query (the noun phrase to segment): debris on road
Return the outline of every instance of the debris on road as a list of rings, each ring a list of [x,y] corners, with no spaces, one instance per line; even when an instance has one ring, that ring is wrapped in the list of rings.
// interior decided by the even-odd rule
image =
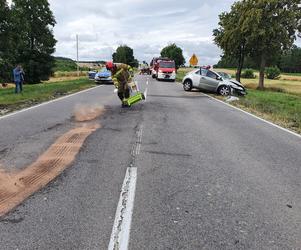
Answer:
[[[96,104],[94,105],[77,105],[74,110],[74,114],[75,120],[79,122],[90,121],[95,119],[101,115],[105,112],[105,108],[101,105],[96,105]]]
[[[239,101],[239,98],[234,96],[231,96],[225,99],[227,100],[224,101],[228,102]]]

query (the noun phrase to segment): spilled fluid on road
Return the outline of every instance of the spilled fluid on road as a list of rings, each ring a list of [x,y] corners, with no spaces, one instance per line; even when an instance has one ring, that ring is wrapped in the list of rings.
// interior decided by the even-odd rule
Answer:
[[[76,121],[81,122],[90,121],[95,119],[103,114],[105,110],[104,107],[96,104],[97,105],[77,105],[75,108],[74,112],[74,116]]]
[[[93,120],[100,117],[104,113],[105,109],[101,106],[89,106],[79,105],[75,107],[74,114],[75,119],[77,122],[77,126],[61,136],[41,155],[38,158],[35,162],[18,172],[5,172],[4,170],[0,170],[0,216],[2,216],[10,211],[31,195],[45,186],[69,166],[74,161],[76,156],[79,152],[84,142],[88,136],[101,127],[101,125]]]

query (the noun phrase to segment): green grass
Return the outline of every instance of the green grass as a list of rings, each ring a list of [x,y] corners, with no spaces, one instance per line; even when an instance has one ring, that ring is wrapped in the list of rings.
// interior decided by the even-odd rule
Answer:
[[[71,59],[67,58],[60,57],[56,57],[55,60],[55,64],[53,70],[55,72],[69,72],[76,71],[77,69],[77,63]],[[80,70],[83,71],[89,71],[89,68],[87,67],[80,67]]]
[[[276,123],[280,125],[295,131],[301,134],[301,97],[290,94],[278,92],[268,91],[253,90],[249,90],[247,97],[241,97],[239,101],[232,103],[236,106],[238,106],[252,112]]]
[[[54,72],[59,71],[76,71],[77,69],[77,64],[71,59],[65,58],[61,58],[57,57],[59,58],[55,58],[55,63]]]
[[[14,88],[4,89],[0,89],[0,109],[5,110],[5,112],[8,112],[31,106],[33,105],[62,96],[95,86],[94,82],[89,80],[86,78],[82,78],[75,80],[69,80],[57,82],[45,83],[30,85],[24,85],[22,94],[14,94]]]
[[[53,76],[57,78],[62,77],[77,77],[78,74],[77,71],[56,71]],[[79,76],[87,76],[88,72],[89,71],[79,71]]]
[[[189,71],[188,71],[185,69],[180,69],[177,71],[176,78],[177,83],[178,82],[182,82],[182,80],[186,74],[186,73],[190,72]],[[193,69],[189,70],[191,71]]]

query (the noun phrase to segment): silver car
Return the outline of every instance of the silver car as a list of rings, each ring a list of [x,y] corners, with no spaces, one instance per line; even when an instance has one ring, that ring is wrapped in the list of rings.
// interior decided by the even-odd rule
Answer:
[[[182,84],[183,82],[183,87],[185,91],[189,91],[194,88],[207,91],[213,92],[225,96],[229,95],[231,92],[240,95],[245,95],[246,91],[243,85],[235,80],[231,79],[227,79],[216,72],[209,70],[205,68],[202,68],[191,71],[183,78]]]

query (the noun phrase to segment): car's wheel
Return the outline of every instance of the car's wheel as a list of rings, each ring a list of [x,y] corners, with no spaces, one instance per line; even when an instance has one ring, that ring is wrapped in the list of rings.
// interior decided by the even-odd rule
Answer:
[[[228,86],[224,85],[223,85],[219,87],[218,90],[218,94],[222,95],[223,96],[228,96],[230,93],[230,88]]]
[[[184,81],[183,86],[184,90],[187,91],[191,91],[192,87],[192,81],[188,79]]]

